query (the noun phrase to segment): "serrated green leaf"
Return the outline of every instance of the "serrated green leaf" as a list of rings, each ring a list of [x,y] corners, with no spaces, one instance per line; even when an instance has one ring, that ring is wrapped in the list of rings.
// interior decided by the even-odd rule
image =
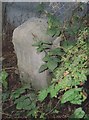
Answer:
[[[20,110],[23,109],[23,102],[19,102],[16,106],[16,109]]]
[[[56,48],[52,50],[48,53],[51,55],[62,55],[64,53],[62,53],[60,48]]]
[[[32,103],[28,106],[32,109],[36,108],[36,104],[33,100],[33,103]]]
[[[76,41],[63,41],[62,45],[65,49],[72,48],[76,43]]]
[[[45,64],[41,65],[41,67],[39,69],[39,73],[40,73],[48,69],[47,64]]]
[[[11,98],[14,99],[18,98],[21,94],[25,92],[25,88],[20,88],[18,89],[13,92],[12,91]]]
[[[21,102],[22,102],[28,97],[26,96],[21,96],[21,97],[17,99],[16,98],[14,102],[15,104]]]
[[[59,63],[53,60],[47,62],[47,66],[52,72],[57,66],[58,64]]]
[[[3,72],[0,72],[0,81],[5,81],[8,75],[9,74],[5,71],[1,71]]]
[[[0,83],[2,83],[2,85],[3,85],[6,90],[7,88],[7,84],[8,86],[7,79],[6,79],[8,75],[9,74],[5,71],[1,71],[3,72],[0,72]]]
[[[52,42],[48,41],[43,41],[43,44],[52,45]]]
[[[32,116],[36,118],[38,110],[36,108],[27,113],[27,116],[31,117]]]
[[[33,44],[32,45],[32,46],[36,46],[37,47],[42,45],[44,43],[41,41],[39,41]]]
[[[18,98],[20,95],[19,93],[15,93],[11,95],[11,98],[14,99]]]
[[[48,55],[46,55],[43,59],[44,62],[50,61],[50,58],[52,58]]]
[[[50,94],[51,98],[55,97],[57,93],[56,93],[55,89],[54,84],[50,86],[47,90]]]
[[[77,118],[78,119],[79,118],[83,118],[85,114],[85,113],[82,109],[81,107],[76,109],[71,117],[72,118]]]
[[[17,103],[16,107],[17,109],[23,109],[26,110],[29,109],[30,110],[30,106],[29,106],[31,104],[31,102],[29,98],[27,98],[25,96],[22,96],[22,97],[15,101],[15,103]],[[29,106],[29,107],[28,107]]]
[[[47,45],[44,45],[43,43],[42,47],[44,50],[47,49],[51,48]]]
[[[23,109],[25,109],[31,104],[31,100],[29,98],[25,98],[27,99],[24,99],[23,104]]]
[[[26,95],[30,98],[32,99],[30,100],[34,100],[35,99],[36,101],[37,97],[37,96],[35,92],[32,92]]]
[[[37,48],[37,52],[42,52],[44,49],[42,47],[38,47],[40,48]]]
[[[83,89],[79,88],[75,88],[77,89],[74,88],[72,89],[71,89],[65,92],[63,96],[62,95],[61,103],[64,103],[69,101],[75,104],[77,103],[81,104],[82,100],[81,102],[81,96],[79,96],[79,92]],[[76,100],[76,98],[77,98],[77,99]],[[79,101],[78,102],[78,100],[79,100]]]
[[[42,102],[46,97],[47,97],[48,93],[46,89],[45,89],[41,91],[40,91],[38,96],[38,100]]]
[[[56,34],[56,30],[53,28],[47,30],[47,34],[52,35],[50,36],[54,36]]]

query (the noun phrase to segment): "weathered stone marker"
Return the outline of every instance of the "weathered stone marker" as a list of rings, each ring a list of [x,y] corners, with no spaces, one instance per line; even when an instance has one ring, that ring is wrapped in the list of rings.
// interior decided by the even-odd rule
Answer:
[[[17,57],[18,62],[18,66],[20,73],[21,80],[24,81],[24,82],[29,84],[31,82],[33,87],[35,87],[35,89],[40,90],[38,89],[44,88],[48,86],[48,81],[50,77],[48,71],[42,72],[44,73],[39,73],[39,69],[40,67],[43,63],[42,58],[44,57],[44,53],[37,53],[36,47],[34,47],[31,45],[35,43],[34,38],[35,37],[37,37],[37,40],[49,41],[53,40],[51,39],[53,38],[46,34],[47,30],[47,20],[45,19],[35,18],[35,17],[30,19],[29,20],[20,26],[15,29],[13,35],[13,41],[14,47]]]

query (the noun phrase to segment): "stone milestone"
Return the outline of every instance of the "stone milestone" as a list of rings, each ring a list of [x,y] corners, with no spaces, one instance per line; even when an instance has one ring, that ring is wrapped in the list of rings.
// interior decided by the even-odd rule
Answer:
[[[41,41],[39,40],[46,41],[52,41],[52,37],[48,35],[47,35],[46,31],[47,33],[47,21],[48,20],[44,19],[34,17],[30,19],[29,20],[18,27],[14,30],[13,35],[13,41],[15,52],[17,56],[18,64],[18,69],[19,67],[21,81],[22,81],[29,84],[32,83],[32,86],[37,90],[47,87],[49,82],[50,76],[48,71],[47,70],[41,73],[39,73],[39,69],[40,67],[43,63],[42,58],[43,58],[45,54],[42,52],[43,53],[38,53],[36,49],[36,47],[32,46],[35,42],[35,40]]]

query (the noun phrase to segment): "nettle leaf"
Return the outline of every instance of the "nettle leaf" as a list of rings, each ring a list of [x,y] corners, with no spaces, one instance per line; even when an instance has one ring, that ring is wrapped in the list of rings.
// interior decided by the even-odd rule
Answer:
[[[32,46],[36,46],[37,47],[42,45],[44,43],[41,41],[39,41],[33,44],[32,45]]]
[[[11,94],[11,98],[14,99],[18,98],[21,94],[25,92],[25,88],[20,88],[16,90]]]
[[[81,107],[76,109],[71,117],[72,118],[83,118],[85,116],[85,112],[83,111]]]
[[[32,116],[36,118],[37,118],[37,112],[38,112],[37,108],[35,108],[33,109],[27,113],[27,117],[31,117]]]
[[[65,103],[69,101],[70,102],[74,104],[81,104],[82,100],[81,99],[82,95],[81,97],[79,92],[82,91],[82,88],[74,88],[72,89],[71,89],[65,92],[63,96],[62,95],[61,103]]]
[[[49,55],[45,55],[45,57],[43,59],[44,62],[50,61],[50,57],[51,58]]]
[[[18,102],[22,102],[26,97],[27,96],[21,96],[20,98],[16,99],[15,99],[14,103],[17,104]]]
[[[62,45],[64,48],[69,48],[73,47],[76,43],[76,41],[64,41],[63,40]]]
[[[55,28],[51,28],[47,30],[47,34],[52,35],[50,36],[54,36],[56,33],[56,29]]]
[[[41,91],[40,91],[38,96],[38,100],[42,102],[46,97],[47,97],[48,93],[46,89],[45,89]]]
[[[16,108],[18,109],[22,109],[26,110],[29,109],[30,111],[30,106],[28,109],[28,107],[31,103],[30,99],[25,97],[25,98],[20,97],[22,98],[18,99],[19,100],[15,102],[17,102]],[[23,97],[24,97],[24,96],[23,95]]]
[[[60,63],[60,59],[56,57],[52,57],[52,59],[51,60],[55,62]]]
[[[49,45],[43,44],[42,47],[44,50],[47,49],[51,48],[50,47]]]
[[[43,44],[52,45],[52,42],[50,41],[43,41]]]
[[[64,78],[64,80],[60,81],[59,85],[60,83],[60,89],[66,89],[66,88],[71,86],[72,84],[72,80],[70,75],[66,75]]]
[[[48,55],[46,55],[43,59],[44,62],[48,62],[53,61],[59,63],[60,63],[60,59],[56,57]]]
[[[26,98],[23,102],[23,109],[25,109],[31,104],[31,100],[28,98]]]
[[[30,98],[32,99],[30,100],[36,100],[37,98],[37,96],[34,90],[32,93],[32,91],[28,94],[26,95]]]
[[[0,81],[5,81],[8,75],[9,74],[5,71],[1,71],[3,72],[0,72]]]
[[[42,52],[44,50],[43,47],[38,47],[37,50],[37,52]]]
[[[39,69],[39,73],[40,73],[48,69],[47,64],[45,64],[41,65],[41,67]]]
[[[42,45],[37,48],[37,52],[41,52],[45,50],[51,48],[47,45],[43,45],[45,44]]]
[[[47,62],[47,67],[48,65],[49,70],[54,71],[55,68],[57,67],[58,63],[57,61],[52,60]]]
[[[50,93],[51,98],[55,97],[57,93],[55,90],[55,88],[54,84],[52,85],[48,88],[48,92]]]
[[[18,98],[20,95],[19,93],[14,93],[14,92],[11,94],[11,98],[14,99]]]
[[[16,106],[16,109],[20,110],[23,109],[23,102],[19,102]]]
[[[64,53],[60,51],[62,50],[60,48],[56,48],[52,50],[49,52],[49,55],[62,55]]]
[[[7,79],[6,79],[8,75],[9,74],[5,71],[1,71],[3,72],[0,72],[0,84],[1,82],[5,89],[6,87],[7,89],[8,82],[7,84]]]

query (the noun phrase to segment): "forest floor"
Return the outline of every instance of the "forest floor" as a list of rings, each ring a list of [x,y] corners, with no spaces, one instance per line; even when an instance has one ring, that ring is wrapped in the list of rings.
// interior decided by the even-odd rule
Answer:
[[[10,92],[20,87],[21,86],[21,82],[20,82],[18,69],[17,64],[17,60],[16,55],[14,49],[14,47],[12,43],[12,37],[14,28],[15,27],[11,26],[8,22],[7,25],[6,25],[3,37],[2,53],[4,59],[2,63],[3,67],[3,69],[5,69],[8,74],[8,79],[7,77],[8,83],[8,91],[10,91]],[[12,120],[16,119],[14,117],[15,111],[16,113],[15,105],[14,105],[12,100],[10,98],[8,99],[7,100],[7,101],[3,103],[3,107],[2,111],[3,109],[2,117],[3,115],[3,120],[8,119],[8,120],[11,119],[9,120],[13,119]],[[70,114],[70,112],[77,106],[70,106],[70,110],[66,104],[61,110],[60,115],[56,116],[55,115],[49,116],[47,117],[50,118],[62,118],[60,119],[64,118],[68,118]],[[85,110],[88,115],[89,113],[89,96],[88,99],[84,102],[82,106],[83,106],[84,112]],[[89,80],[88,80],[85,85],[85,88],[89,89]],[[24,117],[23,115],[23,119],[25,119]]]

